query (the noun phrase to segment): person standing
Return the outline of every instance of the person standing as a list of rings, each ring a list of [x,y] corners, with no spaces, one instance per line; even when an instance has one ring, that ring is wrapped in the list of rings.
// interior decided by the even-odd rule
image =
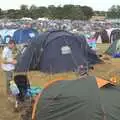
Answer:
[[[6,85],[6,92],[9,97],[11,95],[10,88],[10,82],[13,78],[13,73],[15,68],[15,64],[18,62],[14,59],[13,54],[13,50],[15,47],[15,41],[14,40],[10,40],[8,43],[8,45],[4,47],[4,48],[2,52],[2,62],[1,66],[3,70],[5,75]]]

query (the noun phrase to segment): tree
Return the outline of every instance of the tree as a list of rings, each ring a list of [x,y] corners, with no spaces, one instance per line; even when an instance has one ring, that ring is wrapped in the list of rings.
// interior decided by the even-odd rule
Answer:
[[[63,8],[63,13],[64,19],[71,19],[71,16],[74,16],[72,15],[73,11],[72,13],[74,5],[68,4],[70,5],[64,5]]]
[[[31,11],[38,9],[37,8],[37,6],[33,5],[31,5],[30,10]]]
[[[31,15],[27,5],[21,5],[20,7],[21,17],[30,17]]]
[[[48,5],[48,17],[54,19],[55,19],[55,13],[56,7],[54,5],[50,5],[49,7]]]
[[[47,8],[45,7],[39,7],[38,9],[39,17],[46,17],[48,12]]]
[[[116,5],[118,6],[114,5],[108,10],[107,17],[110,18],[120,18],[120,5]]]
[[[92,8],[88,7],[89,6],[85,6],[81,7],[80,5],[72,5],[70,4],[62,6],[64,7],[59,6],[55,7],[54,5],[51,5],[47,7],[42,6],[40,7],[34,6],[36,5],[31,5],[29,9],[28,6],[23,4],[23,5],[20,6],[20,9],[16,10],[13,9],[7,10],[7,12],[0,10],[0,17],[6,17],[16,19],[16,18],[18,19],[24,17],[30,17],[34,19],[36,19],[40,17],[45,17],[53,19],[63,19],[80,20],[87,20],[91,18],[94,12],[93,12]],[[104,14],[104,10],[103,12],[99,12],[99,11],[96,13],[100,13],[98,14],[102,15]],[[117,10],[119,10],[120,12],[120,6],[117,6]],[[112,10],[110,10],[110,15],[114,13],[116,12],[113,12],[111,13]],[[120,16],[120,14],[117,13],[118,16]],[[116,11],[116,8],[115,9]]]
[[[0,18],[2,18],[4,14],[1,8],[0,9]]]
[[[92,8],[87,6],[83,6],[82,9],[83,12],[86,17],[87,20],[91,18],[94,14],[94,13]]]
[[[17,15],[16,17],[16,10],[12,9],[9,9],[7,12],[7,17],[11,19],[16,19]]]
[[[63,19],[64,18],[63,15],[63,8],[60,6],[59,6],[55,8],[55,12],[53,13],[55,18],[58,19]]]
[[[71,19],[74,20],[84,20],[85,18],[85,16],[82,10],[81,6],[77,5],[73,7],[71,13],[72,13],[71,16],[72,14]]]
[[[38,8],[34,5],[32,5],[29,10],[29,14],[32,16],[30,17],[34,19],[38,18],[37,14],[37,10]]]
[[[99,16],[105,16],[106,14],[106,12],[104,11],[94,11],[94,15]]]
[[[28,10],[28,6],[23,4],[23,5],[20,6],[20,10],[24,11]]]

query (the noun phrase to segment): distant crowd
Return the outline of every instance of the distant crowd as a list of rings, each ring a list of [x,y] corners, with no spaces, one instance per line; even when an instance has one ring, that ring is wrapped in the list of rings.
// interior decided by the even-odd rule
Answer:
[[[55,20],[43,19],[39,19],[37,20],[0,20],[0,29],[6,29],[4,28],[11,29],[16,29],[20,28],[24,26],[24,24],[29,23],[33,25],[31,26],[41,32],[53,29],[63,29],[68,31],[77,32],[83,32],[94,31],[98,31],[102,29],[115,28],[120,28],[120,24],[118,23],[112,23],[105,21],[87,21],[75,20],[73,21],[65,19],[67,20]]]

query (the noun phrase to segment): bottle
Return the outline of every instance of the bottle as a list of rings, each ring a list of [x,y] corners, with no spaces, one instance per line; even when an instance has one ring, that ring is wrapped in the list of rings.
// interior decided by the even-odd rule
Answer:
[[[14,81],[12,81],[14,80],[10,81],[10,89],[12,93],[12,95],[16,96],[16,94],[17,96],[20,92],[18,88]]]

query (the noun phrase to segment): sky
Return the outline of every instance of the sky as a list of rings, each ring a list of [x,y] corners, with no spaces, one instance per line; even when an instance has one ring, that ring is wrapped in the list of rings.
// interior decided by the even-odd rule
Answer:
[[[3,0],[2,2],[1,0],[0,7],[0,8],[4,10],[11,9],[19,9],[21,4],[24,4],[30,6],[34,4],[34,5],[38,6],[42,6],[55,5],[55,6],[67,4],[71,4],[84,6],[85,5],[89,6],[93,8],[93,10],[107,11],[112,5],[120,5],[120,0]]]

